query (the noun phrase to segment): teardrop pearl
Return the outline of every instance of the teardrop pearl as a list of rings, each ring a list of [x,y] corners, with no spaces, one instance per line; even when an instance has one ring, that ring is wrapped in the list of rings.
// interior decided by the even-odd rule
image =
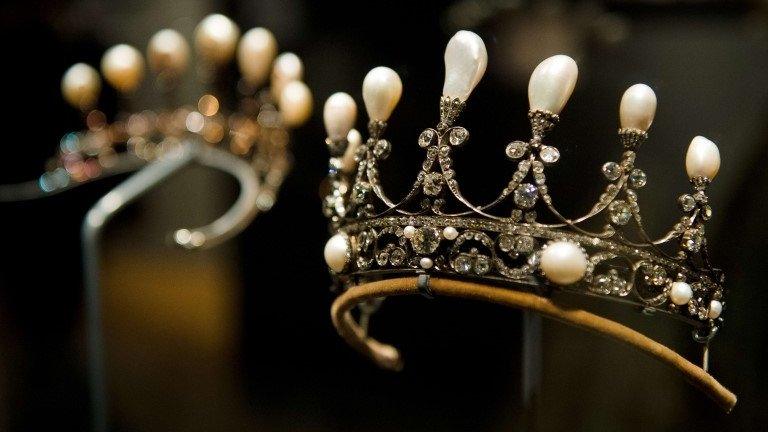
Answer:
[[[692,297],[693,294],[691,286],[685,282],[678,281],[673,283],[670,288],[669,296],[672,302],[677,305],[684,305],[688,303]]]
[[[301,125],[309,118],[312,112],[312,106],[313,104],[311,91],[306,84],[300,81],[293,81],[284,86],[281,96],[279,105],[282,118],[285,125],[293,128]]]
[[[371,120],[383,121],[387,121],[399,101],[402,94],[402,83],[398,74],[393,70],[387,67],[380,66],[373,69],[365,76],[363,83],[363,98],[368,115]]]
[[[95,106],[101,89],[101,79],[96,69],[84,63],[77,63],[69,68],[62,77],[61,88],[63,97],[72,107],[85,111]]]
[[[648,86],[644,84],[635,84],[627,89],[623,94],[620,105],[620,122],[621,128],[628,128],[635,129],[646,132],[653,122],[657,105],[657,99],[653,90]]]
[[[541,251],[540,267],[546,278],[555,283],[561,285],[568,285],[576,282],[583,278],[586,272],[587,266],[587,258],[585,254],[577,244],[567,241],[552,241]]]
[[[347,139],[348,145],[342,158],[342,170],[346,173],[351,173],[355,171],[358,165],[355,159],[356,154],[359,147],[362,143],[362,136],[359,131],[355,129],[351,129],[347,135]]]
[[[327,241],[324,250],[324,258],[329,268],[338,273],[343,271],[348,261],[351,251],[347,237],[341,234],[336,234]]]
[[[279,96],[284,86],[288,83],[295,80],[302,80],[304,69],[303,63],[299,57],[293,53],[287,52],[279,55],[274,61],[271,74],[271,82],[270,84],[273,97]]]
[[[106,51],[102,58],[101,65],[102,73],[106,81],[117,90],[123,93],[129,93],[136,89],[140,83],[144,75],[144,69],[145,65],[141,53],[135,48],[129,45],[121,44],[112,47]]]
[[[356,104],[352,97],[346,93],[339,92],[330,96],[327,100],[324,106],[323,115],[324,124],[329,137],[333,141],[339,141],[345,138],[354,125],[356,119],[357,109]]]
[[[715,319],[719,317],[721,315],[723,306],[721,302],[717,300],[712,300],[710,303],[708,313],[708,317],[711,319]]]
[[[528,92],[530,110],[541,110],[559,114],[572,94],[578,77],[578,68],[576,62],[567,55],[556,55],[543,60],[534,70],[529,81]]]
[[[443,89],[443,96],[459,99],[465,101],[482,78],[486,70],[488,58],[484,42],[476,33],[463,30],[456,33],[450,40],[447,45],[444,56],[445,68],[445,77]]]
[[[207,16],[200,22],[195,30],[195,48],[199,55],[206,61],[218,65],[222,65],[231,60],[234,55],[238,39],[240,35],[240,31],[237,25],[229,18],[221,14],[212,14]]]
[[[708,139],[702,136],[695,136],[691,142],[688,148],[686,156],[686,170],[689,178],[701,176],[707,177],[709,180],[713,180],[719,171],[720,163],[720,155],[719,150],[715,143]]]
[[[244,79],[254,87],[262,85],[266,80],[269,74],[274,60],[277,54],[277,43],[273,34],[268,30],[264,28],[253,28],[244,34],[239,43],[237,53],[237,58],[240,71]]]
[[[163,29],[153,35],[148,44],[147,49],[147,56],[150,69],[156,73],[174,76],[179,76],[186,70],[189,61],[190,49],[188,43],[178,31],[171,29]]]

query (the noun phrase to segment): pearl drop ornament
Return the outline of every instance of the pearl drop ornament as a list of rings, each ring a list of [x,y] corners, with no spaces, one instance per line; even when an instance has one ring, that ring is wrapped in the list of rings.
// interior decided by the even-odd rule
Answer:
[[[61,89],[63,97],[70,105],[78,109],[87,110],[95,106],[101,89],[101,79],[96,69],[84,63],[77,63],[70,67],[63,75],[61,83]]]
[[[657,99],[653,90],[648,86],[644,84],[635,84],[627,89],[623,94],[620,105],[620,122],[621,128],[627,128],[636,129],[645,132],[649,129],[654,119],[657,105]]]
[[[349,259],[351,251],[348,239],[344,234],[336,234],[327,241],[324,250],[324,257],[327,264],[330,269],[338,273],[343,271]]]
[[[434,263],[433,259],[426,257],[424,257],[420,259],[420,267],[424,269],[429,269],[433,267]]]
[[[356,119],[357,111],[356,103],[348,93],[339,92],[330,96],[325,103],[323,111],[323,118],[326,130],[331,141],[339,141],[345,138],[354,125]]]
[[[456,33],[450,40],[447,45],[444,56],[445,68],[445,77],[443,89],[443,96],[459,99],[465,101],[482,78],[486,70],[488,58],[484,42],[476,33],[463,30]]]
[[[417,229],[413,226],[409,225],[404,228],[403,233],[405,238],[411,239],[415,236],[416,230]]]
[[[258,86],[264,83],[269,75],[272,64],[277,54],[277,43],[273,34],[268,30],[264,28],[253,28],[244,34],[239,43],[237,50],[237,58],[240,71],[244,79],[250,84],[254,86]]]
[[[303,63],[299,57],[293,53],[287,52],[281,54],[274,60],[271,73],[270,84],[273,96],[277,96],[282,92],[282,88],[290,82],[297,80],[302,80],[304,69]]]
[[[555,283],[561,285],[568,285],[576,282],[584,277],[588,264],[586,255],[577,244],[567,241],[552,241],[541,251],[540,267],[546,278]]]
[[[672,302],[677,305],[681,306],[687,304],[693,296],[693,292],[691,287],[688,283],[679,281],[677,282],[673,282],[670,288],[669,296]]]
[[[708,317],[711,319],[715,319],[719,317],[721,315],[723,306],[721,302],[717,300],[712,300],[710,303],[708,313]]]
[[[362,143],[362,136],[359,131],[355,129],[351,129],[347,135],[347,140],[348,144],[346,149],[342,158],[342,170],[346,173],[350,173],[354,172],[358,165],[355,158],[357,150]]]
[[[455,240],[458,236],[459,234],[457,229],[451,226],[450,226],[443,228],[443,237],[448,240]]]
[[[702,136],[695,136],[692,140],[688,148],[686,156],[686,170],[690,179],[699,176],[707,177],[709,180],[713,180],[719,171],[720,163],[720,155],[719,150],[716,144],[710,140]]]
[[[280,97],[279,105],[284,125],[291,127],[296,127],[306,122],[311,115],[313,102],[311,91],[306,84],[300,81],[294,81],[289,83],[284,87]]]
[[[543,60],[534,70],[529,81],[528,92],[530,110],[541,110],[559,114],[572,94],[578,75],[578,68],[576,62],[567,55],[556,55]]]
[[[188,65],[190,53],[189,45],[186,40],[178,31],[171,29],[163,29],[153,35],[148,44],[147,49],[147,57],[150,69],[156,73],[165,74],[172,76],[177,76],[182,74],[186,69]]]
[[[123,93],[127,93],[131,92],[137,88],[144,76],[144,60],[140,52],[135,48],[129,45],[121,44],[112,47],[105,52],[101,61],[101,68],[103,76],[108,83],[117,90]]]
[[[370,120],[387,121],[399,101],[402,94],[402,83],[398,74],[393,70],[387,67],[381,66],[373,69],[365,76],[362,90],[364,103]]]
[[[205,17],[198,25],[195,30],[195,47],[198,54],[206,61],[215,65],[222,65],[231,60],[235,53],[236,48],[240,33],[238,26],[229,18],[221,14],[212,14]]]

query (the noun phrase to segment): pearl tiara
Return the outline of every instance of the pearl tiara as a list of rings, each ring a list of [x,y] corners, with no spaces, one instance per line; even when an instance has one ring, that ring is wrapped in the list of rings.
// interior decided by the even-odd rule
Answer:
[[[546,299],[555,289],[634,304],[645,312],[671,316],[691,324],[696,341],[708,343],[722,324],[724,274],[709,262],[704,226],[713,214],[705,192],[720,168],[720,155],[715,143],[699,135],[690,142],[685,162],[692,189],[677,199],[683,213],[676,225],[656,239],[644,229],[638,192],[647,182],[646,174],[635,165],[636,153],[647,138],[655,114],[657,99],[651,87],[639,83],[627,89],[620,101],[619,160],[599,166],[607,183],[594,206],[585,215],[567,216],[557,208],[555,193],[548,188],[546,168],[560,161],[559,148],[546,139],[574,89],[579,71],[574,60],[562,54],[545,59],[534,69],[528,85],[529,113],[532,135],[530,140],[516,140],[498,149],[517,169],[495,198],[487,203],[476,203],[461,190],[456,162],[462,146],[470,142],[469,131],[457,123],[469,96],[486,71],[487,55],[483,39],[470,31],[460,31],[451,38],[445,51],[445,77],[437,127],[423,130],[416,141],[426,155],[407,195],[399,200],[389,198],[380,180],[379,164],[393,149],[383,133],[403,91],[398,73],[386,67],[373,68],[364,79],[362,92],[369,121],[369,137],[365,142],[354,128],[357,104],[346,93],[334,93],[324,105],[324,120],[328,135],[326,142],[331,154],[329,169],[330,190],[322,205],[333,233],[323,252],[338,290],[342,293],[333,308],[335,325],[350,343],[375,358],[383,367],[400,368],[398,352],[367,337],[367,330],[357,327],[347,310],[359,304],[366,321],[373,299],[416,291],[429,297],[441,293],[516,305],[507,293],[532,293]],[[736,400],[706,373],[706,358],[704,370],[686,362],[689,377],[711,393],[720,392],[720,402],[729,410]],[[578,317],[533,307],[540,312],[574,323]],[[471,293],[475,282],[497,288],[488,294]],[[466,284],[454,289],[447,288],[443,279]],[[415,277],[410,291],[400,281],[409,276]],[[635,342],[654,343],[640,334],[632,333]],[[587,224],[597,220],[602,228],[593,231]]]

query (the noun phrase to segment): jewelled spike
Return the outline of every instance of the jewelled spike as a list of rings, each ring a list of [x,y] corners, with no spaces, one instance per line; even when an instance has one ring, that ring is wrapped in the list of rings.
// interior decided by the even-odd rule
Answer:
[[[578,68],[576,62],[571,58],[565,55],[556,55],[543,60],[534,70],[530,79],[528,89],[529,105],[531,110],[540,110],[559,114],[572,94],[578,75]]]
[[[153,35],[148,44],[147,49],[147,57],[150,69],[156,73],[171,76],[177,76],[182,74],[188,66],[190,49],[188,43],[178,31],[171,29],[163,29]]]
[[[84,63],[78,63],[68,68],[62,78],[61,85],[61,89],[63,97],[70,105],[78,109],[85,110],[92,108],[98,99],[101,88],[101,79],[97,71],[92,67]]]
[[[264,28],[253,28],[244,34],[239,43],[237,50],[237,60],[240,71],[244,79],[250,84],[254,86],[258,86],[264,83],[269,75],[272,64],[277,54],[277,43],[273,34],[268,30]]]
[[[220,14],[213,14],[207,16],[200,22],[195,31],[195,47],[199,55],[206,61],[213,64],[220,65],[228,62],[234,55],[240,33],[238,26],[229,18]]]
[[[447,44],[444,57],[445,65],[445,78],[443,90],[443,95],[452,99],[457,98],[465,102],[486,71],[488,57],[484,42],[476,33],[463,30],[456,33]]]
[[[393,70],[387,67],[380,66],[373,69],[367,74],[363,82],[363,97],[366,109],[370,120],[381,121],[387,121],[399,101],[402,94],[402,83],[398,74]]]
[[[719,171],[720,163],[720,155],[719,150],[716,144],[710,140],[702,136],[695,136],[692,140],[688,148],[686,156],[686,170],[689,178],[693,178],[703,176],[712,181]]]
[[[357,109],[356,104],[352,97],[346,93],[339,92],[330,96],[325,103],[323,113],[323,118],[326,130],[331,141],[336,142],[344,139],[353,127],[356,119]]]
[[[654,120],[657,104],[657,99],[653,90],[648,86],[644,84],[635,84],[627,89],[623,94],[620,105],[620,122],[621,128],[636,129],[646,133]]]
[[[108,49],[103,56],[101,62],[101,68],[103,76],[108,83],[117,90],[123,93],[128,93],[134,91],[138,86],[143,78],[145,65],[144,60],[140,52],[135,48],[129,45],[121,44]]]

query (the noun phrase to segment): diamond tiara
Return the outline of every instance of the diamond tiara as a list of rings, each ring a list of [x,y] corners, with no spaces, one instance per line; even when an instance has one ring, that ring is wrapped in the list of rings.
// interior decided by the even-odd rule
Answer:
[[[163,29],[152,36],[147,45],[146,58],[133,46],[122,44],[107,49],[101,60],[101,73],[86,63],[76,63],[64,73],[61,83],[62,95],[67,102],[82,113],[85,128],[65,134],[61,140],[57,154],[47,162],[45,171],[38,179],[24,183],[0,186],[0,201],[31,199],[58,193],[91,181],[134,170],[172,153],[190,143],[223,152],[243,160],[252,166],[260,186],[256,202],[260,210],[266,210],[273,205],[277,193],[292,164],[288,143],[290,130],[303,124],[312,113],[312,93],[302,81],[304,66],[297,55],[287,52],[279,55],[275,36],[266,28],[253,28],[242,35],[237,25],[225,15],[213,14],[204,18],[195,29],[194,46],[197,57],[196,76],[207,89],[193,105],[179,102],[179,87],[190,65],[191,49],[186,39],[177,30]],[[102,77],[117,93],[123,109],[111,121],[97,106],[102,86]],[[147,81],[160,97],[162,106],[158,109],[137,108],[132,96]],[[237,87],[238,104],[228,110],[222,94],[234,90],[224,71],[235,57],[241,77]],[[147,63],[152,74],[150,80],[143,80]]]
[[[531,139],[513,141],[499,150],[517,169],[495,198],[487,203],[477,203],[462,192],[455,162],[471,134],[457,123],[467,99],[486,71],[487,55],[483,40],[472,32],[460,31],[449,41],[445,53],[445,81],[439,107],[440,120],[435,128],[426,128],[416,142],[426,155],[406,197],[394,201],[386,193],[380,179],[379,163],[391,153],[392,145],[384,136],[387,122],[403,91],[398,73],[384,66],[370,70],[363,82],[363,98],[369,119],[367,141],[355,130],[356,104],[345,92],[332,95],[324,105],[324,120],[328,135],[326,142],[331,154],[328,181],[330,189],[322,204],[333,234],[325,246],[324,257],[339,291],[351,291],[360,284],[417,275],[419,292],[430,296],[429,277],[476,281],[513,290],[546,295],[556,289],[631,303],[647,313],[659,312],[692,324],[695,341],[708,343],[722,324],[724,274],[710,263],[704,225],[713,216],[706,190],[718,171],[721,159],[716,144],[699,135],[690,142],[685,163],[692,189],[677,199],[683,215],[669,231],[655,240],[644,228],[638,191],[647,183],[646,174],[635,165],[636,154],[645,141],[656,111],[656,96],[649,86],[639,83],[628,88],[620,101],[619,160],[598,167],[608,183],[588,213],[570,218],[558,209],[556,194],[548,189],[546,168],[560,161],[558,146],[547,140],[575,86],[579,69],[573,59],[561,54],[543,60],[532,73],[528,88]]]

